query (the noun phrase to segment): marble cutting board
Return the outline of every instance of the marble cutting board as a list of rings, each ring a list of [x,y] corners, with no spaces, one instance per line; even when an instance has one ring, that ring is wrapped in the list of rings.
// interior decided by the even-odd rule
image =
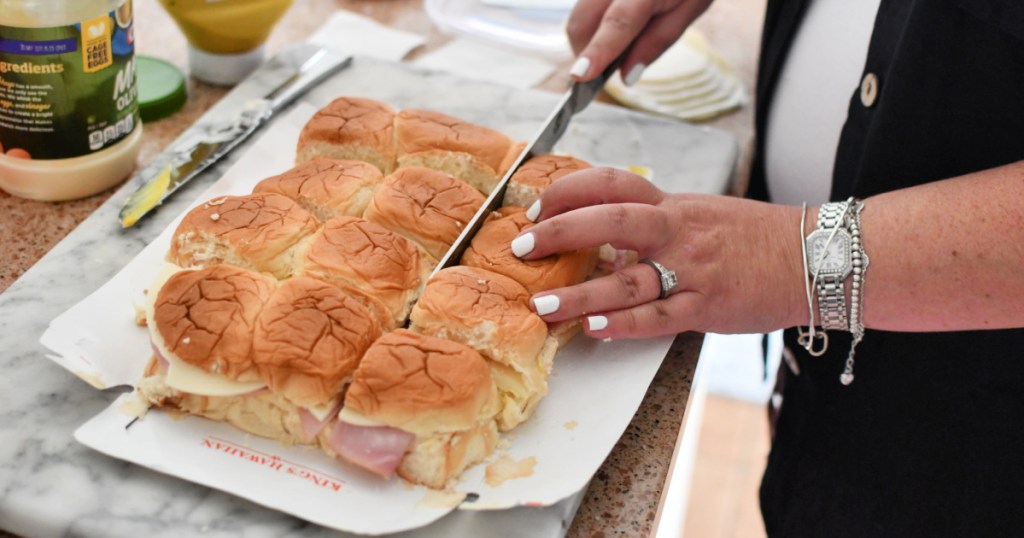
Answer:
[[[111,402],[115,395],[97,391],[47,363],[35,340],[49,320],[105,281],[146,244],[211,181],[222,174],[230,163],[223,163],[197,185],[191,185],[137,230],[119,232],[114,215],[127,190],[119,193],[0,297],[0,327],[4,340],[0,363],[12,374],[0,380],[1,412],[0,437],[12,440],[0,449],[0,527],[35,536],[66,533],[105,535],[133,534],[159,528],[189,533],[203,528],[225,510],[238,511],[237,516],[217,524],[234,529],[260,529],[269,533],[299,527],[304,535],[324,533],[319,527],[305,527],[293,519],[188,483],[164,477],[93,453],[70,442],[71,430]],[[577,118],[558,149],[585,157],[596,154],[605,162],[644,163],[654,170],[655,178],[671,179],[672,188],[696,192],[724,192],[737,154],[733,141],[722,133],[650,117],[597,104]],[[318,107],[340,93],[374,96],[400,107],[433,108],[501,129],[518,139],[531,136],[558,97],[551,94],[516,90],[460,80],[442,74],[421,72],[397,65],[357,59],[355,65],[310,94],[304,101]],[[563,520],[570,518],[579,500],[578,496],[545,509],[517,509],[489,514],[456,513],[416,533],[423,536],[444,535],[455,529],[492,528],[496,521],[513,521],[523,536],[552,536],[564,533]],[[210,518],[194,515],[197,507]],[[238,88],[258,94],[259,88]]]

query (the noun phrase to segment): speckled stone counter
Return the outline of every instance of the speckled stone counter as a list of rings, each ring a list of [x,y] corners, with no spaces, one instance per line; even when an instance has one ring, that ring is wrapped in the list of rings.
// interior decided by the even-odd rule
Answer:
[[[572,536],[644,536],[651,530],[677,438],[701,342],[700,334],[679,336],[651,386],[633,422],[592,481],[568,533]],[[113,190],[82,200],[58,204],[25,201],[0,192],[0,291],[4,290],[76,226],[112,195]],[[413,0],[355,1],[302,0],[288,13],[271,38],[270,49],[305,38],[333,9],[344,8],[367,15],[387,24],[427,36],[429,50],[446,40],[422,13],[421,3]],[[763,0],[720,0],[699,24],[751,88]],[[223,95],[226,90],[190,80],[190,99],[184,110],[169,119],[146,125],[140,162],[147,162]],[[163,57],[184,66],[184,41],[154,0],[136,0],[139,52]],[[738,191],[744,186],[751,141],[751,106],[742,111],[709,124],[730,132],[740,141],[739,177],[731,190]],[[542,88],[559,91],[564,83],[560,74],[543,84]]]

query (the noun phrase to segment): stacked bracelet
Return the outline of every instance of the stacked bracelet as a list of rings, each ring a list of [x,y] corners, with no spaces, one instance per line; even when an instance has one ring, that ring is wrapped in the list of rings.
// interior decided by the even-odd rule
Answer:
[[[813,356],[820,356],[827,350],[828,342],[826,330],[837,329],[850,331],[853,335],[853,342],[840,380],[845,386],[853,382],[854,351],[864,334],[862,315],[863,284],[868,262],[861,238],[860,215],[864,203],[851,197],[845,202],[823,204],[819,209],[818,228],[804,238],[804,230],[806,218],[806,204],[804,204],[801,219],[801,237],[806,290],[810,320],[806,331],[799,327],[799,342]],[[820,333],[815,329],[812,290],[817,290],[819,317],[822,328]],[[852,274],[851,296],[848,312],[845,297],[845,279]],[[821,349],[814,349],[816,339],[821,341]]]

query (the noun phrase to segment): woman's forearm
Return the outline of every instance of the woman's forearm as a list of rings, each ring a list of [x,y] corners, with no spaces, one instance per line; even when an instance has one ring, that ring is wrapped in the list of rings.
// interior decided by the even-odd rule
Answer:
[[[864,287],[863,320],[868,328],[899,331],[938,331],[1024,327],[1024,161],[956,178],[877,195],[866,200],[862,218],[864,247],[871,260]]]

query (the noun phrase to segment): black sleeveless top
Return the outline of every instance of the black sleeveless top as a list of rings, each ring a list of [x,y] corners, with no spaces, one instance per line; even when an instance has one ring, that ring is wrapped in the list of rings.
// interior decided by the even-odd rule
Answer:
[[[811,358],[795,342],[794,331],[787,331],[786,342],[798,359],[801,375],[785,370],[784,400],[761,490],[762,513],[770,536],[1024,536],[1024,329],[1020,330],[943,333],[898,333],[869,330],[858,348],[854,384],[845,387],[838,382],[850,343],[849,334],[831,333],[827,356]],[[1024,0],[881,0],[864,72],[877,75],[880,91],[871,109],[861,103],[859,88],[852,88],[848,117],[841,134],[832,183],[831,200],[862,197],[1024,160]],[[769,0],[762,46],[756,117],[758,140],[749,196],[769,200],[764,174],[764,136],[767,113],[786,54],[810,0]]]

